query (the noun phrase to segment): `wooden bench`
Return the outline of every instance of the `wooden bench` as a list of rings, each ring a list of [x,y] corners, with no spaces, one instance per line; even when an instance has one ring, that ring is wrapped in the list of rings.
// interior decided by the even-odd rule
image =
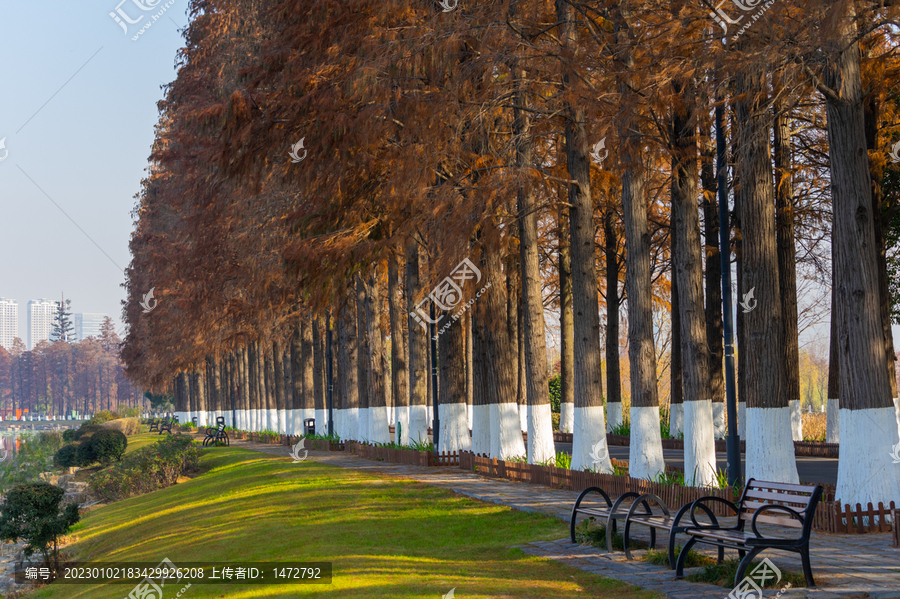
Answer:
[[[162,432],[167,432],[171,434],[172,423],[175,421],[171,420],[162,420],[159,425],[158,431],[161,436]]]
[[[768,482],[749,479],[738,504],[716,497],[702,497],[691,504],[690,515],[693,526],[685,529],[684,533],[691,537],[679,554],[676,566],[676,578],[682,578],[685,560],[691,547],[699,542],[720,547],[719,558],[721,563],[723,547],[738,550],[741,561],[735,576],[735,587],[739,584],[752,560],[765,549],[776,549],[799,553],[807,586],[815,586],[809,560],[809,541],[814,513],[823,492],[823,486],[800,485]],[[716,525],[710,526],[698,524],[695,517],[695,507],[713,501],[722,503],[734,511],[738,519],[735,527],[727,528]],[[757,523],[770,524],[798,532],[800,536],[788,538],[765,537],[758,530]],[[744,530],[746,522],[750,522],[751,533]]]
[[[155,432],[153,431],[159,432],[159,426],[160,420],[152,419],[150,421],[150,427],[148,432]]]
[[[226,426],[223,418],[215,428],[211,427],[207,429],[207,435],[203,442],[203,446],[205,447],[212,443],[215,443],[217,447],[219,441],[223,441],[227,447],[230,443],[227,434],[225,430]]]

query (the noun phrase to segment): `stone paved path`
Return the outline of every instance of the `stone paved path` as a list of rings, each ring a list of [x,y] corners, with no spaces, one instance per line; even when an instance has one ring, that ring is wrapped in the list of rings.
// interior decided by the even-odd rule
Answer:
[[[810,589],[782,589],[782,599],[814,598],[819,599],[900,599],[900,548],[891,547],[890,534],[833,535],[814,532],[811,541],[811,560],[818,587]],[[577,493],[534,485],[484,477],[454,468],[429,468],[365,460],[348,453],[310,451],[308,459],[334,466],[413,480],[445,489],[476,499],[507,506],[523,511],[546,513],[568,522]],[[632,551],[637,559],[628,562],[620,551],[609,554],[599,548],[572,544],[568,538],[557,541],[533,543],[518,547],[528,554],[555,560],[580,569],[656,591],[671,599],[726,599],[730,591],[717,586],[675,580],[673,570],[639,561],[643,551]],[[779,569],[802,573],[799,556],[775,551],[764,553]],[[233,445],[289,458],[289,447],[254,443],[237,440]],[[636,527],[636,538],[649,541],[646,527]],[[765,591],[765,597],[778,597],[778,590]],[[753,594],[741,599],[756,599]]]

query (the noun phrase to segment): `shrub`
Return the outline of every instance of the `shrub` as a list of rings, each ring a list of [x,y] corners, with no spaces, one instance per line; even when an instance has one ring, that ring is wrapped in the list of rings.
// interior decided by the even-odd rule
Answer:
[[[87,425],[95,425],[120,418],[119,414],[112,411],[108,411],[104,410],[96,413],[91,419],[87,421]]]
[[[98,425],[89,424],[85,424],[75,431],[74,436],[74,441],[85,441],[89,438],[95,433],[99,431],[104,429]]]
[[[172,485],[184,472],[195,471],[199,468],[201,448],[193,444],[192,437],[180,434],[173,434],[162,438],[155,444],[125,455],[121,460],[110,468],[96,473],[92,478],[90,484],[96,496],[103,500],[112,501],[149,492]]]
[[[62,434],[63,440],[68,443],[75,440],[75,429],[66,429]]]
[[[549,392],[551,408],[551,413],[560,413],[561,409],[561,374],[558,374],[550,379],[549,380]]]
[[[125,434],[117,430],[104,429],[95,433],[88,441],[94,460],[99,462],[104,465],[107,465],[114,460],[116,461],[120,460],[127,446],[127,438]]]
[[[77,455],[79,443],[71,443],[59,449],[54,456],[54,463],[57,467],[62,468],[74,467],[79,465]]]
[[[140,423],[139,418],[129,417],[109,421],[101,424],[99,426],[105,429],[111,429],[122,433],[125,435],[132,435],[140,433]]]
[[[11,489],[7,494],[0,513],[0,540],[16,542],[20,539],[25,540],[24,554],[27,559],[38,550],[42,554],[45,563],[53,563],[58,571],[58,538],[66,533],[79,519],[78,505],[72,502],[60,512],[60,503],[65,493],[62,488],[43,482],[19,485]]]
[[[0,462],[0,494],[16,485],[26,483],[38,478],[40,474],[52,467],[53,456],[63,445],[62,435],[56,431],[35,433],[26,432],[21,436],[22,443],[18,450],[10,459]]]
[[[76,444],[76,465],[79,467],[88,467],[96,461],[90,441],[90,438],[82,442]]]
[[[139,418],[141,414],[141,409],[137,407],[131,407],[120,410],[120,413],[123,418]]]

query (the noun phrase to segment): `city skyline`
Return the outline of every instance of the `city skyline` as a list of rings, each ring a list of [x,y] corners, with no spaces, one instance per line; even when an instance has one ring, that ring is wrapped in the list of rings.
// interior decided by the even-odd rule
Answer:
[[[41,340],[49,340],[52,323],[59,301],[45,298],[34,298],[21,303],[16,299],[0,295],[0,345],[9,351],[15,338],[20,338],[28,351],[32,350]],[[92,336],[98,336],[103,319],[110,315],[102,312],[77,312],[71,310],[71,319],[75,341],[81,341]],[[23,314],[19,314],[19,305],[24,306]]]

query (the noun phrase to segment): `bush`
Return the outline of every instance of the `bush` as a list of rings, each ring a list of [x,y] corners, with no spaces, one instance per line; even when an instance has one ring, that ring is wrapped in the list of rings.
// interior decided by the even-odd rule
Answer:
[[[63,440],[68,443],[75,440],[75,429],[66,429],[62,434]]]
[[[120,418],[120,415],[118,413],[111,411],[105,411],[105,410],[96,413],[91,419],[87,421],[87,425],[95,425]]]
[[[153,446],[145,447],[124,456],[121,461],[109,468],[96,473],[92,478],[90,484],[96,496],[104,501],[112,501],[149,492],[172,485],[184,472],[195,471],[199,468],[201,448],[193,444],[191,436],[174,434],[162,438]]]
[[[95,433],[88,441],[94,460],[99,462],[104,465],[108,465],[111,462],[120,460],[127,446],[127,438],[125,434],[117,430],[104,429]]]
[[[40,474],[52,468],[53,456],[63,445],[63,437],[57,430],[37,433],[26,432],[20,437],[22,442],[18,450],[10,459],[0,462],[0,494],[16,485],[23,484],[38,478]]]
[[[76,465],[79,467],[88,467],[96,461],[90,441],[90,439],[80,443],[76,443],[77,446],[76,451]]]
[[[19,485],[11,489],[7,494],[0,513],[0,540],[16,542],[20,539],[25,540],[24,554],[27,559],[37,551],[41,552],[45,563],[50,563],[52,555],[54,565],[58,569],[58,538],[66,533],[79,519],[78,505],[72,502],[60,512],[60,504],[65,492],[62,488],[43,482]]]
[[[561,375],[558,374],[549,380],[549,392],[551,408],[551,413],[560,413],[561,409]]]
[[[63,468],[74,467],[79,465],[77,455],[79,443],[71,443],[59,449],[54,456],[54,463],[56,467]]]
[[[100,425],[85,424],[75,431],[74,436],[74,441],[85,441],[89,438],[95,433],[101,430],[105,430]]]
[[[122,433],[125,435],[132,435],[140,433],[141,424],[138,418],[129,417],[109,421],[101,424],[99,426],[105,429],[111,429]]]
[[[141,414],[141,409],[137,407],[131,407],[120,410],[120,413],[123,418],[139,418]]]

